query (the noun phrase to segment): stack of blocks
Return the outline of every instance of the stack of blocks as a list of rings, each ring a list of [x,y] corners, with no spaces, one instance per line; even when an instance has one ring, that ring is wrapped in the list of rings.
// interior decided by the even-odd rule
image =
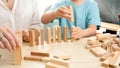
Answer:
[[[96,56],[99,57],[101,61],[101,65],[107,67],[118,68],[120,63],[120,39],[119,38],[115,38],[117,37],[113,35],[106,33],[108,34],[98,34],[96,35],[96,39],[88,39],[87,43],[89,44],[85,47],[88,49]]]

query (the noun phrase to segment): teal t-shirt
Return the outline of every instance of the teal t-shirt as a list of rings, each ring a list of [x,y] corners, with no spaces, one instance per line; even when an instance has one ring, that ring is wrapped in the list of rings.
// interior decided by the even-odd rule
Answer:
[[[70,27],[73,26],[80,27],[82,29],[86,29],[87,28],[89,24],[96,25],[100,25],[100,21],[99,10],[97,4],[94,0],[84,0],[84,2],[82,4],[78,5],[78,6],[73,3],[72,1],[68,3],[64,2],[66,1],[62,1],[58,3],[57,3],[53,6],[52,6],[50,10],[56,10],[58,7],[63,6],[71,5],[73,8],[74,22],[69,22],[69,19],[65,18],[57,18],[59,22],[59,26],[63,27],[62,28],[65,26],[69,27],[68,28],[68,38],[70,38]],[[63,29],[62,30],[62,36],[64,36],[63,33],[64,35],[63,30]]]

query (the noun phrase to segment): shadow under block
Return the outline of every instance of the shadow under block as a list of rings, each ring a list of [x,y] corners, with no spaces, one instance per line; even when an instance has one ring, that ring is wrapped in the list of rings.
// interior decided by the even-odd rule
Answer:
[[[46,31],[47,37],[47,43],[50,44],[51,42],[51,31],[49,27],[47,27],[46,29],[47,33]]]
[[[71,18],[69,18],[69,20],[71,23],[74,22],[74,17],[73,10],[72,6],[68,6],[68,10],[69,8],[71,12]]]
[[[21,48],[22,47],[17,47],[13,54],[14,60],[14,65],[20,65],[21,63],[22,57]],[[16,31],[16,35],[18,39],[20,46],[22,46],[23,41],[22,38],[22,31]]]
[[[120,51],[116,51],[116,52],[110,63],[110,67],[114,68],[118,68],[120,63]]]
[[[67,35],[67,28],[68,27],[64,26],[64,42],[67,42],[68,38],[67,40],[68,33]]]
[[[57,59],[68,60],[72,57],[70,56],[66,56],[68,55],[64,56],[54,55],[56,56],[52,56]]]
[[[41,40],[40,38],[41,42],[41,45],[44,45],[44,29],[40,29],[40,36]]]
[[[69,68],[69,63],[66,61],[59,59],[57,59],[53,58],[49,60],[51,61],[46,64],[46,68]]]
[[[29,41],[31,47],[32,45],[32,48],[35,44],[35,34],[34,30],[30,29],[29,32]]]
[[[54,44],[56,41],[56,27],[53,26],[52,29],[52,40]]]
[[[58,33],[58,42],[61,42],[61,27],[57,27]]]
[[[94,55],[98,57],[102,57],[104,55],[108,53],[106,50],[100,47],[94,47],[96,48],[91,48],[90,50]]]

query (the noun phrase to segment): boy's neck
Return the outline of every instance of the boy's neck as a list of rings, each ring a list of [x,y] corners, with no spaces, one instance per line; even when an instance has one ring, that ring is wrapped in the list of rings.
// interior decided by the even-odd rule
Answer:
[[[82,4],[84,0],[72,0],[77,6],[81,4],[81,2]]]

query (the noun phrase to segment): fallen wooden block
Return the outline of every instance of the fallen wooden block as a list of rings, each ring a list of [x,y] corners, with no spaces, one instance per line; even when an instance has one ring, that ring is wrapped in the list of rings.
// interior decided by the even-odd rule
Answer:
[[[69,63],[66,61],[59,59],[57,59],[53,58],[49,60],[51,61],[46,64],[46,68],[69,68]]]
[[[119,48],[118,44],[112,44],[112,46],[115,52],[116,51],[120,51],[120,46]]]
[[[110,67],[114,68],[118,68],[120,63],[120,51],[117,51],[114,56],[110,62]]]
[[[98,44],[98,40],[88,40],[87,43],[89,45],[94,45]]]
[[[106,60],[101,63],[101,65],[105,67],[109,67],[110,62],[113,57],[108,57]]]
[[[44,57],[39,56],[35,56],[27,55],[29,56],[25,56],[24,59],[25,60],[37,61],[42,62],[42,58]]]
[[[112,35],[108,33],[104,34],[97,34],[96,36],[97,40],[101,41],[106,40],[108,40],[112,38]]]
[[[49,53],[47,52],[31,52],[31,55],[38,56],[49,57]]]
[[[114,38],[113,40],[117,43],[120,48],[120,39],[118,38]]]
[[[113,57],[114,55],[114,53],[109,53],[105,55],[101,57],[100,56],[100,61],[104,61],[105,60],[109,57]]]
[[[64,56],[54,55],[56,56],[52,56],[55,58],[64,60],[68,60],[72,57],[70,56]]]
[[[106,50],[100,47],[94,47],[96,48],[91,48],[90,50],[94,55],[98,57],[102,57],[104,55],[108,53]]]
[[[86,48],[88,49],[96,47],[98,47],[102,46],[102,43],[98,43],[100,44],[91,45],[87,45]]]
[[[47,63],[51,60],[50,59],[49,57],[43,57],[42,60],[42,62]]]

